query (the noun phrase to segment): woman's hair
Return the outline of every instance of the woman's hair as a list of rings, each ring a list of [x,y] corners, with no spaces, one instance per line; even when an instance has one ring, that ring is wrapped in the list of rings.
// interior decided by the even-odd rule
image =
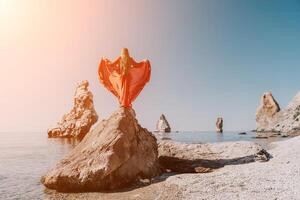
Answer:
[[[122,72],[122,74],[127,74],[129,68],[131,64],[130,59],[129,52],[127,48],[123,48],[121,51],[120,62],[120,68]]]

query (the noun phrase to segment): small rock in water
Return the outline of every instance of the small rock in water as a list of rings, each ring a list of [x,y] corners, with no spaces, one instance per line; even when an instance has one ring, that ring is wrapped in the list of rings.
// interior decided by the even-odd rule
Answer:
[[[157,131],[160,132],[164,132],[168,133],[171,132],[171,128],[164,114],[163,113],[160,117],[160,118],[157,123],[156,128]]]
[[[237,134],[241,135],[246,135],[248,133],[244,132],[241,132]]]
[[[223,132],[223,118],[222,117],[218,117],[216,123],[216,132],[221,133]]]

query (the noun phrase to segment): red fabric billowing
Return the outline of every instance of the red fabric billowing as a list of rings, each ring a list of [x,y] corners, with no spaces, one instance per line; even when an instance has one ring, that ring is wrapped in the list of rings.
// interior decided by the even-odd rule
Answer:
[[[100,63],[98,72],[100,81],[105,87],[117,97],[121,106],[127,107],[131,107],[132,105],[131,103],[135,100],[147,82],[150,80],[151,70],[150,62],[147,60],[136,64],[133,60],[131,67],[129,67],[127,73],[122,72],[120,68],[120,57],[116,62],[112,63],[106,59],[102,59]]]

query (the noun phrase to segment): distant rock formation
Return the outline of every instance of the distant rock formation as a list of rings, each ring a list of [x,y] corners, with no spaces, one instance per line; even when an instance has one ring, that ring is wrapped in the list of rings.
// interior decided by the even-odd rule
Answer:
[[[222,117],[218,117],[216,123],[216,130],[218,133],[222,133],[223,131],[223,118]]]
[[[48,172],[41,180],[46,187],[60,191],[69,191],[73,192],[80,191],[97,191],[108,190],[126,187],[140,179],[149,179],[160,174],[160,168],[158,160],[158,148],[156,138],[148,131],[140,126],[135,117],[134,109],[121,107],[107,120],[104,120],[100,123],[63,159],[57,164],[55,168]]]
[[[267,92],[263,94],[261,98],[261,102],[259,107],[257,110],[256,114],[257,130],[260,131],[268,130],[272,128],[276,122],[277,118],[277,115],[276,115],[280,110],[279,104],[277,102],[274,98],[271,92]]]
[[[160,117],[160,118],[157,123],[156,128],[157,131],[160,132],[171,132],[171,128],[164,114],[163,113]]]
[[[263,96],[262,100],[262,104],[259,108],[256,115],[257,127],[257,132],[270,132],[281,133],[281,135],[289,135],[291,136],[300,135],[300,91],[292,100],[289,104],[286,109],[280,111],[279,105],[274,99],[271,93],[267,93]]]
[[[58,137],[61,138],[77,138],[82,139],[89,131],[92,125],[97,122],[98,116],[94,108],[93,99],[93,95],[88,89],[89,84],[88,81],[83,81],[78,84],[75,92],[74,99],[74,104],[72,110],[68,113],[63,116],[60,122],[55,127],[48,130],[48,138],[54,138]]]

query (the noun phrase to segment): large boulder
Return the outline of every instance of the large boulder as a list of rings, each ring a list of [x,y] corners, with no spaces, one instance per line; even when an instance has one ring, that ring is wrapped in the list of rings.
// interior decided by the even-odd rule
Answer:
[[[257,131],[262,131],[271,130],[272,126],[273,127],[277,120],[277,115],[276,115],[280,110],[279,104],[277,102],[273,96],[271,92],[267,92],[262,95],[260,104],[256,112],[256,123]]]
[[[60,191],[97,191],[115,189],[125,187],[134,182],[140,179],[149,179],[160,174],[160,168],[158,160],[158,148],[156,138],[148,131],[140,126],[136,120],[134,110],[127,108],[120,108],[107,120],[101,122],[63,159],[40,180],[46,187]]]
[[[288,105],[287,108],[280,111],[280,109],[276,101],[271,97],[273,96],[265,97],[268,99],[260,108],[257,113],[257,132],[270,132],[279,133],[286,136],[295,136],[300,135],[300,91],[291,101]]]
[[[216,130],[218,133],[222,133],[223,131],[223,118],[219,117],[218,116],[216,123]]]
[[[161,132],[171,132],[171,128],[164,114],[163,113],[160,117],[160,118],[157,123],[156,127],[156,131]]]
[[[268,161],[271,156],[259,145],[253,142],[246,141],[232,142],[211,143],[203,144],[188,144],[172,141],[161,141],[159,144],[159,161],[161,165],[166,171],[170,171],[178,173],[203,173],[210,172],[214,170],[225,166],[226,165],[241,164],[253,162],[258,161]]]
[[[274,98],[271,92],[267,92],[263,94],[261,98],[261,102],[259,107],[257,110],[256,115],[257,131],[264,131],[272,129],[272,128],[275,124],[277,120],[277,115],[276,115],[280,110],[279,104],[277,102]]]
[[[61,138],[77,138],[82,139],[89,131],[92,125],[96,123],[98,119],[98,116],[94,108],[93,99],[93,95],[88,89],[89,84],[88,81],[83,81],[78,84],[75,92],[74,99],[73,107],[69,113],[65,114],[62,118],[60,122],[58,122],[56,126],[48,130],[48,138],[54,138],[58,137]]]

